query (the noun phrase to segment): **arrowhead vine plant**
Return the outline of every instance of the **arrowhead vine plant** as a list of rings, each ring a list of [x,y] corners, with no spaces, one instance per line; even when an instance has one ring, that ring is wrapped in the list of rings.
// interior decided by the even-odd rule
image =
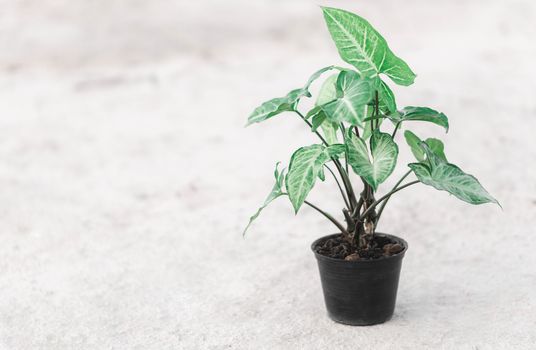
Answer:
[[[299,148],[291,156],[287,171],[275,169],[275,184],[261,208],[251,217],[244,234],[252,222],[269,203],[280,197],[288,197],[296,213],[304,204],[317,211],[336,226],[345,242],[352,247],[345,254],[371,249],[376,229],[386,206],[392,195],[415,184],[421,183],[449,193],[461,200],[471,204],[498,203],[482,186],[478,180],[447,160],[443,144],[438,138],[421,138],[407,128],[404,133],[405,142],[415,157],[415,161],[407,165],[409,169],[390,189],[379,192],[380,187],[393,172],[397,163],[399,146],[395,141],[396,133],[415,122],[433,123],[447,131],[450,123],[445,115],[431,108],[410,106],[398,109],[387,79],[396,84],[406,86],[413,84],[416,75],[404,61],[393,53],[382,36],[363,18],[344,10],[323,7],[322,11],[329,31],[341,57],[350,67],[329,66],[316,71],[301,88],[294,89],[284,96],[269,100],[256,108],[249,117],[247,125],[262,122],[287,112],[303,120],[305,126],[319,138],[317,143]],[[342,213],[343,221],[334,217],[306,199],[318,179],[324,181],[326,175],[332,176],[337,183],[344,206]],[[318,92],[314,108],[306,112],[300,110],[300,100],[312,97],[310,91],[311,84],[323,75],[328,75]],[[360,185],[358,192],[351,178]],[[415,176],[416,180],[405,180],[411,176]]]

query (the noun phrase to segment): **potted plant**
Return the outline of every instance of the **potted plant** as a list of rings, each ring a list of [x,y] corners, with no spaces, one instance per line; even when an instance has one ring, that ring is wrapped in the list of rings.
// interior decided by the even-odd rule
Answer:
[[[244,234],[252,222],[269,203],[280,197],[288,197],[296,214],[303,205],[311,207],[335,225],[338,233],[319,238],[311,246],[318,263],[328,315],[335,321],[352,325],[368,325],[382,323],[390,319],[393,314],[402,259],[408,248],[406,241],[394,235],[375,232],[387,204],[392,195],[414,184],[421,183],[449,193],[470,204],[499,203],[482,186],[478,180],[447,160],[442,142],[434,138],[422,139],[409,130],[404,130],[404,138],[417,161],[408,164],[409,170],[388,191],[378,192],[380,186],[391,174],[396,166],[399,148],[395,138],[399,130],[415,121],[433,123],[448,131],[449,125],[446,115],[430,108],[412,106],[398,109],[392,92],[385,80],[385,76],[398,85],[407,86],[412,84],[416,76],[407,64],[390,50],[385,40],[365,19],[344,10],[322,7],[323,13],[328,29],[342,59],[352,67],[346,68],[335,66],[325,67],[313,74],[303,87],[291,91],[285,96],[269,100],[254,110],[249,117],[247,125],[264,121],[285,112],[294,113],[318,138],[318,143],[299,148],[291,156],[287,171],[275,169],[275,183],[264,203],[250,219]],[[344,223],[307,200],[307,196],[318,180],[324,181],[326,174],[334,177],[342,198]],[[311,97],[310,85],[328,71],[332,73],[320,87],[314,108],[305,113],[299,110],[300,99]],[[360,179],[361,191],[355,191],[352,170]],[[405,179],[413,174],[417,179],[410,181]]]

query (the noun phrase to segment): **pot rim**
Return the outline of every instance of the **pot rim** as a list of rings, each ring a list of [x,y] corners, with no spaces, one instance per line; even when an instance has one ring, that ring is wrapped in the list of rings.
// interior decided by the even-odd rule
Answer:
[[[391,238],[399,243],[403,245],[403,250],[395,255],[387,256],[383,256],[377,259],[363,260],[349,261],[330,257],[320,254],[315,251],[315,246],[321,241],[333,237],[338,236],[342,233],[337,233],[324,236],[317,239],[311,244],[311,249],[315,255],[318,260],[323,260],[327,261],[343,263],[348,264],[366,264],[389,260],[390,259],[403,258],[405,254],[408,249],[408,243],[403,239],[397,236],[389,234],[377,232],[376,231],[375,235]]]

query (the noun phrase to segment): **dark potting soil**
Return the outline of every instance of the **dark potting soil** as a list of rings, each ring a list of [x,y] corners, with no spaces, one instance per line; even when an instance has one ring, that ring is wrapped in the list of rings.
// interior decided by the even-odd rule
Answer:
[[[329,257],[344,260],[349,260],[353,261],[358,260],[371,260],[383,257],[394,255],[402,251],[403,247],[397,242],[387,237],[379,236],[374,236],[369,249],[359,249],[353,246],[345,240],[344,240],[342,235],[339,235],[321,242],[315,247],[315,251],[319,254]]]

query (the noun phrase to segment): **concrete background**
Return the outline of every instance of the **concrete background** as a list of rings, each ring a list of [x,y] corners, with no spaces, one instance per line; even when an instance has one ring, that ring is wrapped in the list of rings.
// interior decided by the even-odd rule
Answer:
[[[272,170],[276,161],[287,162],[294,148],[317,141],[293,115],[282,115],[264,124],[243,129],[248,113],[261,102],[301,85],[315,69],[340,61],[329,37],[316,2],[302,0],[104,1],[0,1],[0,333],[0,349],[536,349],[536,169],[535,162],[536,92],[536,2],[528,1],[319,1],[361,13],[383,33],[393,50],[409,63],[418,76],[414,87],[395,88],[399,105],[427,105],[446,112],[452,127],[446,136],[437,126],[413,126],[419,135],[443,138],[449,159],[477,177],[502,203],[504,210],[491,205],[471,207],[442,192],[420,185],[399,194],[387,207],[380,230],[404,237],[411,245],[404,262],[395,317],[387,324],[359,329],[335,324],[326,318],[317,269],[308,245],[317,237],[334,232],[331,224],[306,207],[295,219],[290,204],[284,198],[273,204],[252,227],[246,241],[241,239],[241,229],[272,186]],[[309,199],[337,215],[341,205],[335,185],[328,180],[318,186]],[[411,158],[400,134],[400,165],[381,191],[388,189]]]

